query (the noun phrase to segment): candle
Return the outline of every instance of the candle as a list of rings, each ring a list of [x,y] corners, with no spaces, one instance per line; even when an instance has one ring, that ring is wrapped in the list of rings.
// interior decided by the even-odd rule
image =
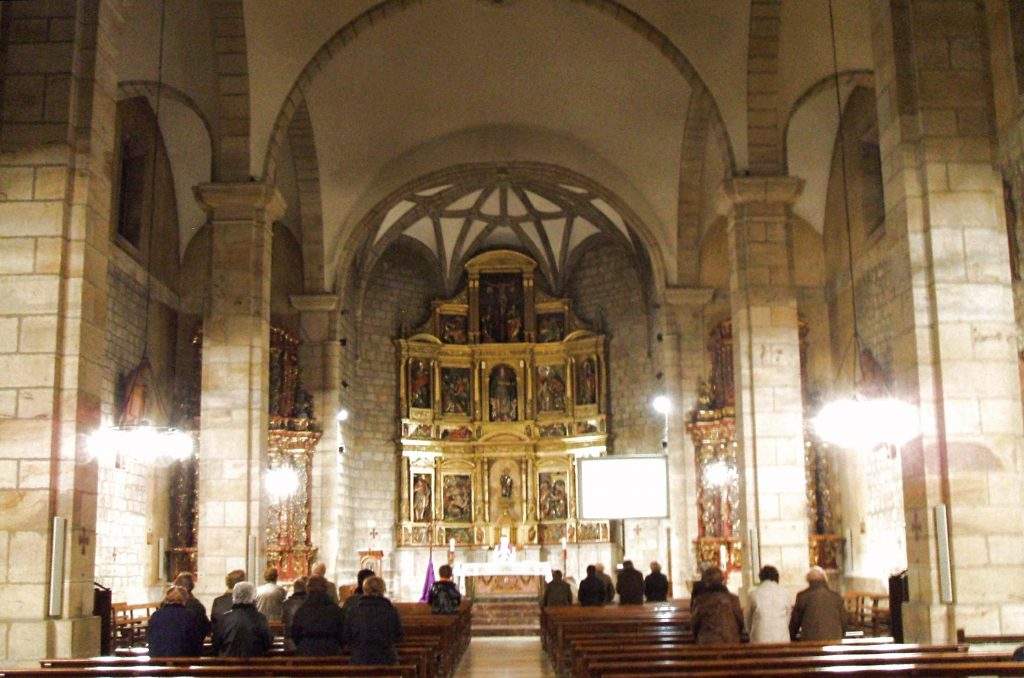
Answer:
[[[449,539],[449,550],[454,552],[455,548],[455,543],[456,543],[454,538]]]
[[[567,546],[567,538],[563,536],[560,541],[561,541],[561,544],[563,551],[566,550]]]

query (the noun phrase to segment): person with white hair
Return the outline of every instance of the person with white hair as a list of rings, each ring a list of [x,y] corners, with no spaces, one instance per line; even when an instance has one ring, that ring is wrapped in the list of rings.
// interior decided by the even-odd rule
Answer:
[[[324,579],[327,587],[327,595],[334,604],[339,604],[339,597],[337,585],[326,577],[326,572],[327,568],[325,562],[319,561],[313,565],[310,571],[310,576],[317,576]]]
[[[270,649],[273,639],[265,616],[258,611],[255,606],[256,588],[252,582],[243,581],[235,584],[232,590],[232,609],[222,616],[215,628],[213,639],[213,653],[219,656],[250,657],[263,655]]]
[[[790,618],[789,631],[792,640],[838,641],[842,639],[845,631],[845,611],[842,597],[828,587],[826,571],[817,565],[809,569],[806,576],[809,587],[798,593]]]

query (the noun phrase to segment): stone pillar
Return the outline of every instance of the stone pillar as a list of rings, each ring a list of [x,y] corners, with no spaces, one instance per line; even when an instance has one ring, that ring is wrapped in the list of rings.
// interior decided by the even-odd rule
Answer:
[[[271,236],[272,222],[283,213],[283,202],[276,190],[256,182],[201,184],[194,191],[208,213],[212,230],[208,297],[203,323],[201,419],[199,465],[197,556],[200,594],[208,598],[223,591],[224,573],[233,569],[246,569],[248,538],[256,536],[258,563],[262,568],[264,496],[261,476],[266,463],[268,431],[269,317]],[[261,573],[246,572],[250,580],[257,581]]]
[[[312,523],[312,542],[318,549],[318,559],[328,564],[330,576],[343,576],[330,571],[336,561],[340,544],[336,497],[336,483],[340,470],[339,447],[342,443],[339,434],[340,425],[335,417],[340,409],[341,359],[337,318],[338,296],[333,294],[292,295],[290,302],[300,313],[301,341],[299,357],[303,385],[313,398],[315,415],[322,424],[322,436],[313,462]]]
[[[728,215],[728,237],[731,265],[731,300],[736,390],[736,417],[744,550],[748,557],[744,573],[744,586],[756,582],[756,572],[749,572],[750,534],[754,534],[760,563],[776,565],[786,586],[799,587],[809,562],[803,424],[797,304],[791,276],[790,207],[802,188],[802,180],[785,176],[768,177],[734,177],[722,184]]]
[[[900,1],[873,4],[873,40],[886,214],[885,227],[904,275],[895,288],[899,321],[893,329],[894,377],[898,396],[919,406],[922,435],[903,448],[903,480],[911,602],[903,607],[907,640],[943,642],[953,639],[959,627],[970,635],[1024,633],[1024,530],[1021,395],[1017,364],[1015,323],[1000,179],[994,168],[994,146],[983,4]],[[942,596],[934,508],[946,505],[952,569],[952,597]]]
[[[0,122],[0,666],[52,657],[92,655],[99,650],[99,619],[91,615],[95,546],[97,466],[87,451],[87,436],[100,425],[106,340],[107,263],[110,219],[110,158],[114,152],[117,37],[123,20],[120,1],[4,3],[0,50],[4,50]],[[54,517],[67,520],[64,552],[50,551]],[[54,616],[49,615],[51,583],[59,590],[63,600]],[[63,562],[62,581],[51,582],[51,563]]]
[[[696,407],[699,381],[705,374],[705,355],[702,311],[713,295],[712,288],[668,288],[665,293],[664,364],[667,390],[674,409],[669,421],[668,455],[669,461],[670,539],[671,567],[672,597],[685,597],[689,595],[687,584],[696,574],[696,569],[693,544],[698,534],[695,450],[686,429],[687,415]]]

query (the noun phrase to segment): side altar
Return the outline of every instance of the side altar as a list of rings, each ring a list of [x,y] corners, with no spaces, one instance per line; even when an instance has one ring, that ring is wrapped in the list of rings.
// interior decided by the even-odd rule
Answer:
[[[609,542],[609,522],[579,520],[576,509],[576,458],[605,455],[607,443],[606,338],[589,330],[572,312],[568,299],[549,297],[535,286],[536,261],[513,251],[493,251],[478,256],[466,263],[467,287],[457,297],[433,302],[429,321],[413,335],[397,341],[401,420],[398,445],[401,457],[399,523],[396,531],[398,548],[454,544],[461,549],[479,551],[498,543],[504,536],[517,549],[558,546],[564,540],[573,545]]]

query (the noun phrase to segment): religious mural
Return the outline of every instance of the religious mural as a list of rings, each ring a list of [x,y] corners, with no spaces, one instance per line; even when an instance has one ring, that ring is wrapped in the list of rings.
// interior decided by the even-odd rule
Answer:
[[[472,485],[471,476],[466,474],[448,474],[443,477],[442,490],[443,520],[454,522],[470,522],[472,518]]]
[[[470,368],[443,367],[441,371],[441,402],[443,414],[464,415],[469,415],[470,411],[471,378],[472,372]]]
[[[496,366],[491,370],[488,389],[489,393],[490,411],[489,417],[491,422],[512,422],[518,420],[518,389],[516,372],[511,366],[501,364]]]
[[[565,410],[565,396],[566,392],[565,369],[563,365],[543,365],[537,367],[536,388],[536,402],[538,412],[557,412]]]
[[[409,363],[409,399],[412,408],[430,409],[432,405],[432,372],[430,362],[419,359],[411,359]]]
[[[576,405],[591,405],[597,403],[598,382],[598,378],[596,361],[592,357],[588,357],[577,364],[576,373]]]
[[[522,276],[512,273],[489,273],[480,275],[479,297],[480,331],[481,341],[485,343],[502,343],[521,342],[524,337],[524,301]]]
[[[413,522],[431,522],[433,519],[432,502],[433,490],[433,478],[432,474],[426,473],[415,473],[413,476],[412,502],[413,506]]]
[[[537,325],[537,339],[539,343],[549,343],[561,341],[565,335],[565,317],[563,313],[547,313],[543,314],[538,314]]]
[[[468,324],[466,315],[454,315],[442,314],[439,320],[439,337],[442,342],[450,344],[463,344],[467,343],[468,333]]]
[[[576,515],[574,478],[577,449],[586,448],[602,455],[607,444],[605,393],[605,337],[592,333],[574,314],[568,300],[550,297],[536,284],[537,262],[512,251],[493,251],[478,255],[465,264],[466,287],[449,298],[432,300],[430,319],[396,341],[399,371],[401,524],[396,526],[398,546],[446,545],[454,537],[458,546],[491,546],[504,536],[514,548],[530,544],[609,540],[608,521],[580,521]]]
[[[538,479],[539,518],[543,521],[567,519],[568,514],[568,502],[566,472],[541,472]]]

